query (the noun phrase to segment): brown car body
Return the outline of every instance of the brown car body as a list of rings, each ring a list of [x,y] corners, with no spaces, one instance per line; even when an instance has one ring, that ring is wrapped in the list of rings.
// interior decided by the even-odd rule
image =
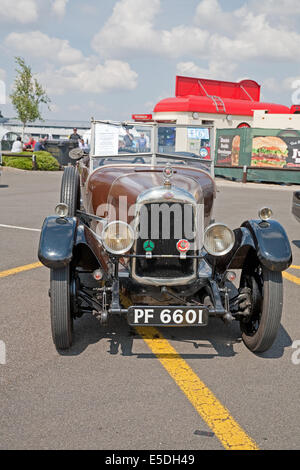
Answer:
[[[273,285],[273,291],[268,291],[269,296],[276,295],[280,301],[282,285],[280,275],[292,262],[291,249],[286,233],[278,222],[271,220],[248,220],[234,230],[212,219],[216,185],[205,163],[197,157],[159,154],[141,155],[134,161],[144,159],[144,164],[124,163],[121,157],[84,157],[76,148],[73,155],[78,161],[76,165],[65,168],[61,189],[60,203],[56,209],[57,215],[45,218],[39,248],[39,260],[51,270],[50,296],[52,335],[57,349],[68,349],[72,343],[72,321],[86,313],[93,314],[103,325],[113,316],[124,316],[131,326],[207,326],[210,317],[217,317],[228,323],[236,320],[240,322],[243,340],[249,349],[256,352],[268,349],[275,339],[280,323],[282,303],[268,304],[263,301],[264,283],[268,281],[266,289]],[[240,286],[235,286],[233,269],[241,269]],[[169,224],[166,231],[164,224],[166,217]],[[276,315],[276,321],[269,319]]]

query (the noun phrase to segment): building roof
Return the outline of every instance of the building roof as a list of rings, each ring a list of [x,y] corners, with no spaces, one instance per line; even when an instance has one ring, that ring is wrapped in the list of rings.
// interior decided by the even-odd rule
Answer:
[[[71,129],[75,128],[82,129],[90,129],[91,125],[90,121],[74,121],[54,120],[38,120],[32,123],[28,123],[26,127],[34,127],[57,128],[64,128]],[[20,126],[24,125],[17,119],[13,118],[8,118],[5,122],[6,125],[11,126]]]
[[[289,107],[277,104],[260,102],[260,86],[255,81],[249,80],[244,80],[237,83],[188,77],[176,76],[176,97],[161,100],[154,108],[154,112],[194,112],[218,114],[223,114],[253,116],[254,110],[266,110],[272,114],[287,114],[292,112]]]

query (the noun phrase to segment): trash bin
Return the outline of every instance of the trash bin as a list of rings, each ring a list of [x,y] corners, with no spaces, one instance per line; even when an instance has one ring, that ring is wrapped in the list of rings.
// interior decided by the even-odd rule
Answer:
[[[78,146],[79,145],[75,142],[70,140],[50,140],[46,142],[45,147],[46,151],[52,154],[58,161],[61,166],[66,166],[70,164],[74,165],[74,160],[69,159],[69,151]]]

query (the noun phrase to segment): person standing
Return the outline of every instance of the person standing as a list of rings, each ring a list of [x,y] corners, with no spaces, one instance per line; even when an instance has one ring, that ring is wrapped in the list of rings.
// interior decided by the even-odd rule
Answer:
[[[79,140],[80,142],[81,137],[77,132],[77,128],[75,128],[74,127],[73,132],[69,137],[69,139],[73,141],[78,143]]]
[[[126,129],[126,133],[123,139],[124,141],[125,147],[128,148],[132,147],[134,142],[134,138],[132,134],[129,131],[129,129]]]
[[[141,133],[140,137],[138,139],[138,148],[139,152],[145,152],[147,147],[147,140],[144,134],[145,133]]]

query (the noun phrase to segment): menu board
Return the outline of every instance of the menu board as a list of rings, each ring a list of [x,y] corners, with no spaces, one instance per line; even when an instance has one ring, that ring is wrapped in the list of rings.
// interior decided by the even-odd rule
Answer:
[[[216,164],[220,166],[239,166],[240,144],[241,140],[240,135],[221,135],[218,137],[217,148],[217,157]]]
[[[252,151],[251,166],[254,167],[288,168],[300,168],[300,136],[287,136],[289,137],[281,136],[282,137],[274,136],[257,136],[253,138]]]

